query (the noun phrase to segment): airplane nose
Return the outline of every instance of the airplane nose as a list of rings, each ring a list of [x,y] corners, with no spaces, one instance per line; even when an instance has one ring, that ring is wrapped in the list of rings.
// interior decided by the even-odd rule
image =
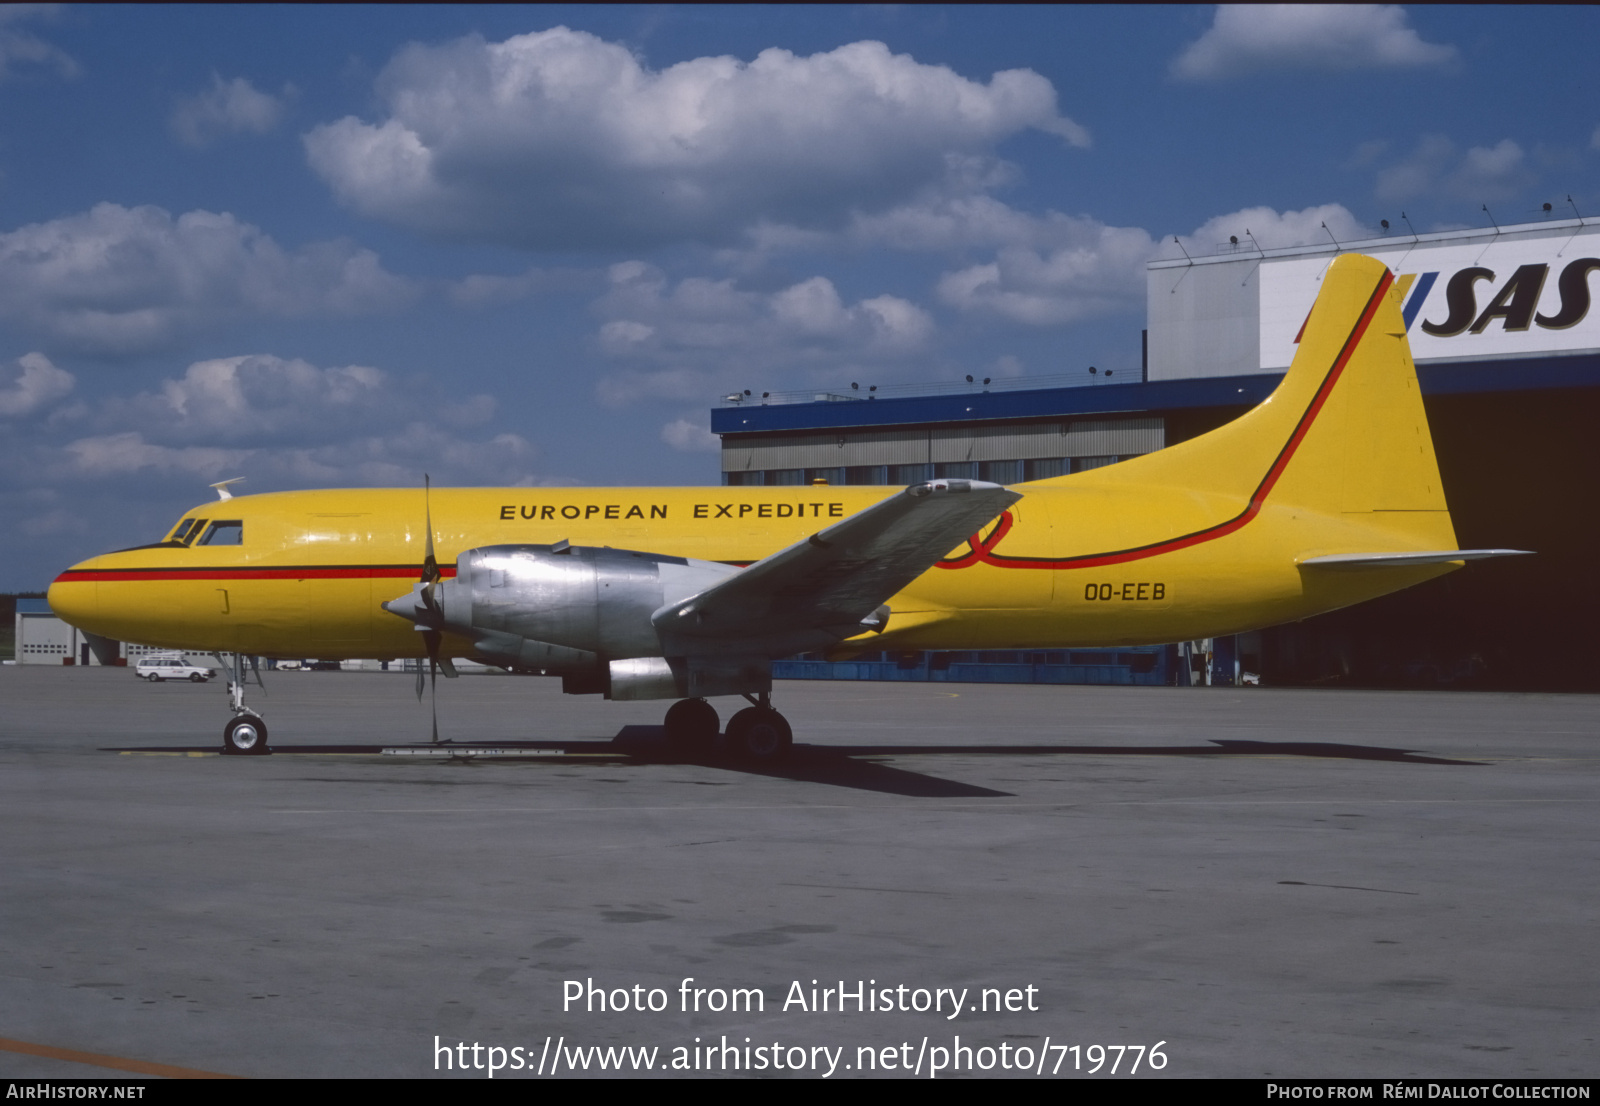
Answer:
[[[80,564],[64,572],[53,581],[47,592],[47,602],[54,613],[64,621],[80,629],[92,631],[99,618],[98,586],[94,581],[74,577],[85,567]]]

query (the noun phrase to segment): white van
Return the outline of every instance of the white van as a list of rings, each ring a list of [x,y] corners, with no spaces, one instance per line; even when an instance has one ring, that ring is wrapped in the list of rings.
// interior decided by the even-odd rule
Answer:
[[[153,683],[169,679],[187,679],[198,684],[211,679],[217,674],[214,669],[191,665],[183,654],[150,654],[139,660],[135,670],[137,676]]]

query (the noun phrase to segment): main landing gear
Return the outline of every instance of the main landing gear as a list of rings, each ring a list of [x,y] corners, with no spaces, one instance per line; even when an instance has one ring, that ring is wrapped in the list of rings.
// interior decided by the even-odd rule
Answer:
[[[739,711],[729,720],[722,745],[725,752],[737,759],[755,762],[773,762],[786,758],[792,746],[792,729],[783,715],[770,706],[770,694],[764,692],[758,696],[745,695],[753,705]],[[670,745],[682,754],[690,756],[709,756],[717,750],[719,718],[715,709],[703,699],[687,699],[675,703],[668,711],[664,723]]]
[[[674,750],[684,755],[705,756],[713,752],[720,729],[720,719],[717,712],[704,698],[681,700],[668,709],[664,722],[668,742]]]
[[[231,708],[235,716],[224,727],[222,752],[226,755],[266,755],[271,753],[267,743],[268,729],[261,715],[255,710],[244,705],[243,698],[246,677],[245,656],[239,653],[231,653],[231,662],[217,654],[218,663],[229,670],[228,690]],[[249,659],[250,669],[255,673],[258,684],[264,689],[256,658],[252,655]]]

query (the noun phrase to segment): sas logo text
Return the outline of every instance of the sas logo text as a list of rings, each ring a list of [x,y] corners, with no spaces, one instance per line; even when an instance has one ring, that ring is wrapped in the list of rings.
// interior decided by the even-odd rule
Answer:
[[[1557,278],[1558,306],[1552,314],[1537,311],[1552,266],[1540,263],[1520,265],[1501,286],[1495,289],[1496,271],[1479,265],[1462,269],[1450,276],[1445,289],[1446,316],[1442,320],[1424,319],[1421,329],[1428,335],[1444,338],[1466,333],[1482,334],[1498,319],[1504,332],[1522,332],[1535,325],[1545,330],[1566,330],[1584,320],[1592,304],[1587,275],[1600,267],[1600,258],[1586,257],[1565,264]],[[1408,332],[1440,273],[1430,272],[1400,276],[1404,319]],[[1492,296],[1480,312],[1477,285],[1489,281]]]

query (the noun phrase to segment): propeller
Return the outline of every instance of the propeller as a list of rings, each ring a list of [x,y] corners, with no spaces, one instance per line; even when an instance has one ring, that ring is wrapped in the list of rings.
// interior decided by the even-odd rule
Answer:
[[[442,670],[447,678],[455,678],[458,674],[450,658],[441,654],[444,630],[447,622],[443,599],[438,593],[444,575],[436,559],[431,512],[431,480],[426,473],[424,477],[425,537],[425,554],[418,583],[413,584],[408,594],[381,603],[382,608],[411,622],[415,630],[423,635],[428,661],[427,679],[419,665],[415,692],[420,702],[426,684],[432,683],[434,691],[433,741],[438,742],[436,691],[438,672]]]
[[[443,612],[434,593],[442,577],[435,554],[431,518],[431,481],[429,475],[425,473],[425,556],[420,577],[418,629],[422,632],[428,656],[428,683],[431,690],[432,722],[432,742],[439,743],[437,716],[437,673],[442,668],[448,678],[454,678],[457,674],[451,661],[441,655]],[[415,695],[420,703],[424,688],[424,675],[419,665]]]

